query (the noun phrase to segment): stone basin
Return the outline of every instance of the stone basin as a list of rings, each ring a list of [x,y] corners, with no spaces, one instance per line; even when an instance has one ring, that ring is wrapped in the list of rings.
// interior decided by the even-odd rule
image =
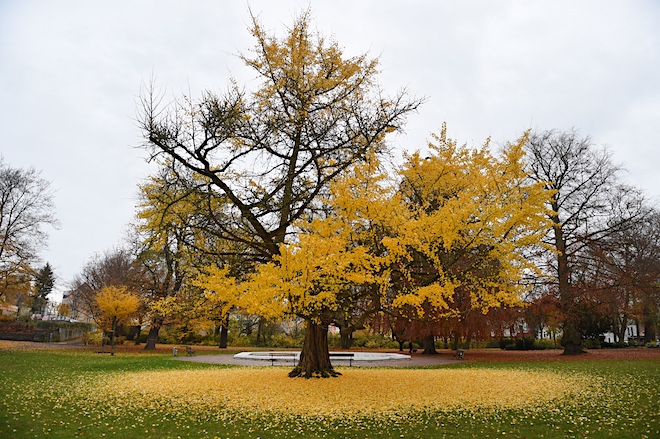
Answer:
[[[330,351],[330,361],[348,361],[352,362],[365,361],[382,361],[411,360],[411,355],[392,353],[368,352],[334,352]],[[281,361],[297,363],[300,357],[300,352],[292,351],[251,351],[247,352],[242,352],[234,355],[235,359],[274,361]]]

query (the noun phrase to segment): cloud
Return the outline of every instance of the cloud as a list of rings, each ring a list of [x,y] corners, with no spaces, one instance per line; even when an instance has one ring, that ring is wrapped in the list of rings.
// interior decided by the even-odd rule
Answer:
[[[399,150],[423,148],[426,139],[446,121],[450,136],[477,146],[491,135],[495,144],[511,140],[528,128],[551,129],[577,128],[600,144],[610,144],[616,159],[627,163],[630,182],[644,187],[651,195],[660,195],[660,177],[655,176],[657,141],[660,136],[660,28],[660,9],[654,2],[572,1],[537,2],[519,1],[503,2],[481,1],[444,2],[426,1],[288,1],[254,0],[249,5],[269,30],[282,32],[296,14],[310,5],[320,33],[334,36],[349,56],[367,52],[380,59],[382,86],[390,94],[405,86],[414,95],[428,97],[428,102],[409,121],[406,135],[397,136],[393,143]],[[62,229],[51,233],[50,250],[44,254],[62,280],[69,280],[92,254],[116,245],[133,215],[137,183],[151,171],[139,147],[142,137],[134,122],[135,98],[153,73],[171,96],[226,88],[230,75],[249,88],[254,85],[254,76],[235,55],[254,46],[247,29],[250,20],[245,2],[119,1],[110,2],[38,1],[0,2],[0,124],[4,135],[1,153],[12,166],[35,167],[58,189],[56,200]]]

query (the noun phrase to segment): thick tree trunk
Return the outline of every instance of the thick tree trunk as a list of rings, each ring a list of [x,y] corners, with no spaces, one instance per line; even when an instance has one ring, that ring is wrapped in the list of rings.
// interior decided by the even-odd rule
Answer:
[[[219,348],[227,348],[228,330],[226,324],[223,324],[220,329],[220,335]]]
[[[644,328],[644,343],[655,342],[657,334],[656,325],[656,315],[652,306],[647,304],[644,308],[644,322],[643,320]]]
[[[341,373],[335,372],[330,362],[327,333],[328,329],[328,325],[315,323],[307,319],[305,337],[299,363],[289,374],[290,377],[302,377],[306,378],[319,377],[337,377]]]
[[[568,314],[565,318],[562,337],[560,341],[561,345],[564,349],[563,355],[577,355],[587,353],[583,350],[582,343],[582,335],[577,326],[577,316],[571,315],[570,310]]]
[[[429,335],[424,338],[423,343],[424,349],[423,354],[436,354],[438,353],[435,348],[435,338],[433,335]]]
[[[582,338],[580,332],[576,329],[569,326],[565,326],[563,335],[561,339],[561,344],[564,348],[563,355],[575,355],[587,353],[582,349]]]
[[[144,350],[155,350],[159,331],[162,325],[162,322],[154,322],[151,326],[148,334]]]
[[[555,225],[553,227],[555,235],[555,246],[558,251],[557,259],[558,281],[558,288],[560,296],[560,302],[564,316],[563,333],[561,344],[564,348],[563,355],[574,355],[586,353],[582,348],[582,335],[577,325],[578,316],[575,315],[575,302],[574,292],[570,284],[570,279],[569,262],[562,227],[557,215],[553,219]],[[558,206],[553,205],[553,210],[558,213]]]

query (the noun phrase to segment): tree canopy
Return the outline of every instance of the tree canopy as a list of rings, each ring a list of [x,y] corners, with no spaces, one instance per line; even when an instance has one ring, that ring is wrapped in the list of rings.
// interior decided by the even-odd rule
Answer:
[[[378,61],[365,55],[346,57],[336,42],[327,40],[312,31],[309,10],[295,19],[293,25],[283,37],[268,34],[254,16],[251,29],[256,44],[251,54],[240,57],[257,75],[259,87],[251,92],[244,91],[233,80],[224,94],[206,93],[197,101],[185,97],[165,107],[153,84],[142,97],[140,121],[147,147],[154,157],[163,155],[208,180],[209,186],[227,201],[227,224],[215,224],[216,234],[231,240],[245,240],[256,258],[267,260],[279,252],[279,244],[284,243],[293,223],[311,213],[319,196],[326,193],[329,183],[354,163],[364,159],[369,152],[386,150],[385,135],[402,128],[406,116],[417,109],[422,101],[408,98],[404,91],[390,98],[384,95],[377,83]]]

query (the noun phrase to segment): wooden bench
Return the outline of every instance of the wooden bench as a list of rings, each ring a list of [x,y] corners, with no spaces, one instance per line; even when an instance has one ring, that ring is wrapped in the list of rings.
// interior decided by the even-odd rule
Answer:
[[[346,352],[347,353],[341,352],[334,352],[330,354],[331,359],[342,360],[348,360],[349,362],[349,366],[352,367],[352,361],[354,360],[355,354]]]
[[[296,355],[298,355],[294,352],[289,353],[285,352],[279,352],[275,353],[271,352],[269,354],[269,358],[271,362],[271,366],[274,365],[274,361],[276,361],[282,359],[286,360],[287,359],[293,359],[295,363]]]
[[[190,346],[186,346],[186,352],[187,356],[191,356],[195,355],[195,353],[194,349]]]

